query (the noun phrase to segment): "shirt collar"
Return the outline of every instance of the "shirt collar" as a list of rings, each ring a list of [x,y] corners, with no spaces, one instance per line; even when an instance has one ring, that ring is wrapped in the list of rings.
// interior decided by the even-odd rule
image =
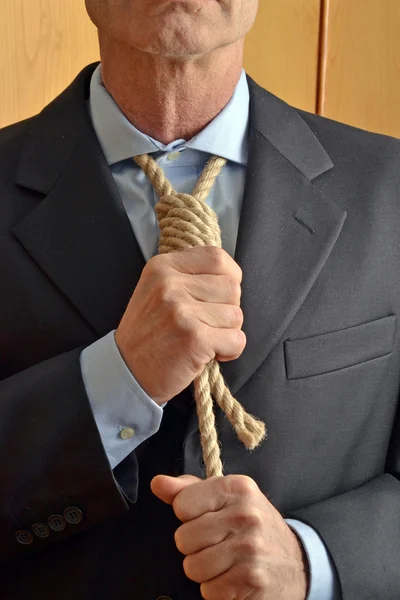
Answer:
[[[230,100],[220,113],[201,131],[189,141],[179,139],[165,145],[140,131],[133,125],[127,119],[106,89],[103,83],[101,73],[101,64],[99,64],[93,73],[90,85],[89,111],[95,131],[109,165],[113,164],[140,154],[177,149],[189,148],[225,158],[229,160],[247,166],[248,152],[249,101],[249,91],[245,72],[243,68],[239,81]]]

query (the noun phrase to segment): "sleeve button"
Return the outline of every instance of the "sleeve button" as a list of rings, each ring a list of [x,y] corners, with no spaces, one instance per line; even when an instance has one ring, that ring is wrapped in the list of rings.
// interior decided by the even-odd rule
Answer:
[[[83,518],[83,514],[81,510],[79,508],[75,507],[69,507],[64,510],[63,515],[68,524],[75,525],[76,525],[82,522]]]
[[[32,530],[35,535],[40,538],[47,538],[50,534],[50,530],[48,526],[46,524],[38,522],[39,523],[34,523],[32,526]]]
[[[64,530],[66,526],[66,523],[62,515],[57,514],[53,514],[55,515],[52,515],[48,518],[47,523],[51,530],[58,532]]]
[[[32,543],[34,541],[34,537],[32,533],[28,530],[18,530],[15,534],[15,536],[17,540],[20,544],[28,545]]]

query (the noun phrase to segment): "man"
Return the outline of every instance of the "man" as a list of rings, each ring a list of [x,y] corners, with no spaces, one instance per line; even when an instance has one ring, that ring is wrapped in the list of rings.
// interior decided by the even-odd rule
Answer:
[[[101,65],[89,65],[41,114],[0,131],[1,247],[1,414],[2,474],[1,513],[2,597],[9,599],[95,600],[127,597],[142,600],[305,600],[396,600],[400,589],[400,419],[397,413],[400,365],[397,317],[400,307],[400,150],[398,140],[366,132],[298,110],[258,86],[242,69],[243,39],[256,18],[257,0],[86,0],[87,12],[99,30]],[[177,191],[190,193],[208,158],[214,155],[228,159],[207,201],[218,215],[224,248],[200,247],[158,256],[154,188],[132,157],[148,153],[154,158]],[[191,382],[215,356],[231,392],[249,412],[267,423],[268,438],[251,454],[239,443],[221,410],[216,413],[225,477],[205,478]]]

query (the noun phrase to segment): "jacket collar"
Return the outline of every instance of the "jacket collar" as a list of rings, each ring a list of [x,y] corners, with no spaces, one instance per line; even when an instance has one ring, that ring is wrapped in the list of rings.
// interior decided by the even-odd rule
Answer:
[[[47,195],[52,188],[80,143],[86,138],[95,135],[87,110],[87,104],[89,99],[91,76],[99,63],[92,63],[84,68],[67,88],[33,119],[25,146],[22,152],[15,180],[16,183]],[[333,167],[331,159],[321,144],[295,109],[257,84],[250,76],[246,74],[250,95],[250,121],[251,129],[256,130],[285,158],[310,181],[317,176]]]

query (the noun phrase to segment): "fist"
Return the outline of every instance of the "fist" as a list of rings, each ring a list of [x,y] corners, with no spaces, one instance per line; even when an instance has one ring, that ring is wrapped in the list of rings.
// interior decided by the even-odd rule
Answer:
[[[152,479],[151,488],[154,494],[166,503],[171,504],[176,515],[183,523],[176,531],[175,540],[178,550],[186,556],[182,564],[187,577],[200,584],[200,590],[204,600],[305,600],[308,592],[308,563],[300,541],[251,478],[241,475],[230,475],[223,477],[212,477],[204,480],[188,475],[175,478],[160,475]]]
[[[125,362],[139,384],[152,399],[159,404],[165,403],[186,388],[213,358],[219,361],[235,360],[243,351],[247,340],[242,330],[243,316],[240,306],[242,271],[228,253],[221,248],[200,246],[179,252],[157,255],[149,260],[143,270],[141,276],[115,334],[116,343]]]

